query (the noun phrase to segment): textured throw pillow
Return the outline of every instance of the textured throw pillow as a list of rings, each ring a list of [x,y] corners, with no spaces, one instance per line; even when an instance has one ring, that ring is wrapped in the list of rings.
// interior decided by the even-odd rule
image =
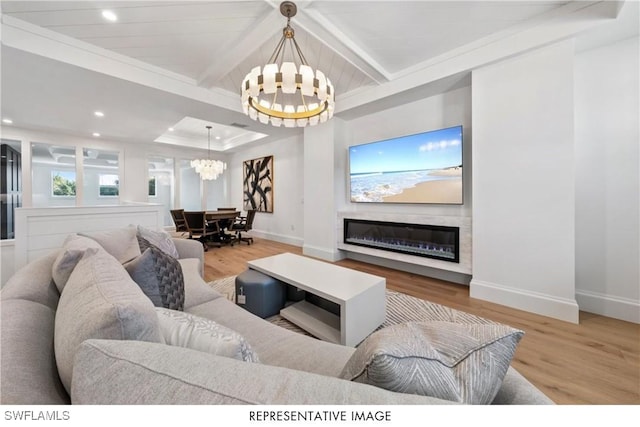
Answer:
[[[187,313],[156,307],[161,335],[167,345],[178,346],[244,361],[258,363],[259,359],[243,336],[234,331],[211,320]]]
[[[174,258],[178,259],[179,255],[175,245],[170,235],[166,232],[161,230],[159,231],[152,230],[139,225],[137,227],[137,233],[138,237],[141,237],[161,250]]]
[[[78,233],[80,235],[91,238],[100,244],[107,252],[113,256],[122,264],[135,258],[141,254],[137,239],[137,230],[135,226],[131,225],[124,228],[98,232],[82,233]]]
[[[54,345],[56,361],[60,378],[66,390],[70,391],[74,357],[80,344],[88,339],[137,340],[142,341],[161,342],[157,317],[153,305],[116,259],[100,248],[94,252],[88,250],[72,272],[60,298],[55,319]]]
[[[161,250],[142,238],[138,237],[143,252],[140,256],[124,265],[125,269],[142,290],[151,300],[154,306],[167,308],[175,310],[183,310],[185,298],[184,276],[179,261]]]
[[[65,240],[62,248],[55,260],[52,266],[52,277],[59,291],[62,292],[72,272],[80,260],[84,255],[86,251],[90,250],[95,252],[102,247],[95,240],[85,237],[73,234],[68,236]]]
[[[503,325],[493,324],[462,324],[446,322],[409,322],[384,328],[370,335],[357,349],[345,366],[341,374],[342,378],[381,387],[392,391],[424,395],[457,402],[472,404],[488,404],[492,402],[499,390],[516,348],[524,332]]]

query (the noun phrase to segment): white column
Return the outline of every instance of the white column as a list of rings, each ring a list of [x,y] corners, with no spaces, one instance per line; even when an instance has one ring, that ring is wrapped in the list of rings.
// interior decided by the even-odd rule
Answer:
[[[473,297],[572,322],[578,323],[578,306],[575,299],[575,198],[573,68],[574,49],[572,41],[566,41],[475,70],[472,78],[473,155],[473,276],[470,293]]]
[[[336,136],[342,132],[343,123],[337,117],[323,124],[305,128],[304,137],[304,209],[304,237],[303,254],[335,262],[343,257],[337,247],[337,212],[340,208],[344,194],[344,181],[339,177],[344,168],[336,168],[336,163],[341,157],[337,151],[335,142]]]

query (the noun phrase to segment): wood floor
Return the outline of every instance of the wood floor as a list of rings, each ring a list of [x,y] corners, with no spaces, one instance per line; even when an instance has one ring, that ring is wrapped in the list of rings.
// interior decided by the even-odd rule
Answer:
[[[582,312],[577,325],[470,298],[468,287],[373,265],[352,260],[341,260],[338,265],[385,277],[387,288],[481,316],[524,330],[526,334],[519,345],[513,361],[513,366],[554,401],[559,404],[640,404],[640,325]],[[301,248],[267,240],[256,239],[253,245],[240,244],[233,247],[211,248],[205,255],[205,279],[209,281],[237,274],[245,270],[247,261],[286,252],[302,254]]]

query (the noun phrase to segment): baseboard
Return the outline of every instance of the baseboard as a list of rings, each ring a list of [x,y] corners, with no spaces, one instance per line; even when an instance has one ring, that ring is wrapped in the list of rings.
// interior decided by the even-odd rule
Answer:
[[[580,310],[633,323],[640,324],[640,301],[625,298],[615,297],[595,292],[579,290],[576,293],[576,299],[579,305]]]
[[[344,255],[337,249],[332,249],[317,247],[305,244],[303,247],[303,254],[309,256],[333,262],[343,259]]]
[[[250,232],[246,233],[246,237],[251,237],[261,238],[295,246],[299,247],[303,247],[303,239],[301,238],[262,231],[260,230],[252,229]]]
[[[545,294],[521,290],[483,281],[472,279],[470,283],[470,297],[479,299],[534,313],[577,324],[579,321],[579,308],[576,300],[556,297]]]
[[[345,251],[347,258],[371,264],[378,265],[392,269],[403,271],[414,274],[469,286],[471,276],[466,274],[455,272],[419,265],[368,255],[355,252]]]

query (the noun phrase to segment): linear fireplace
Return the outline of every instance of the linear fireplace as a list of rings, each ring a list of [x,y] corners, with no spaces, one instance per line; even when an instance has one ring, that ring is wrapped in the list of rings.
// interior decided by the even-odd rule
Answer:
[[[452,262],[459,263],[459,227],[440,226],[377,221],[344,218],[344,243],[354,245],[402,253]]]

